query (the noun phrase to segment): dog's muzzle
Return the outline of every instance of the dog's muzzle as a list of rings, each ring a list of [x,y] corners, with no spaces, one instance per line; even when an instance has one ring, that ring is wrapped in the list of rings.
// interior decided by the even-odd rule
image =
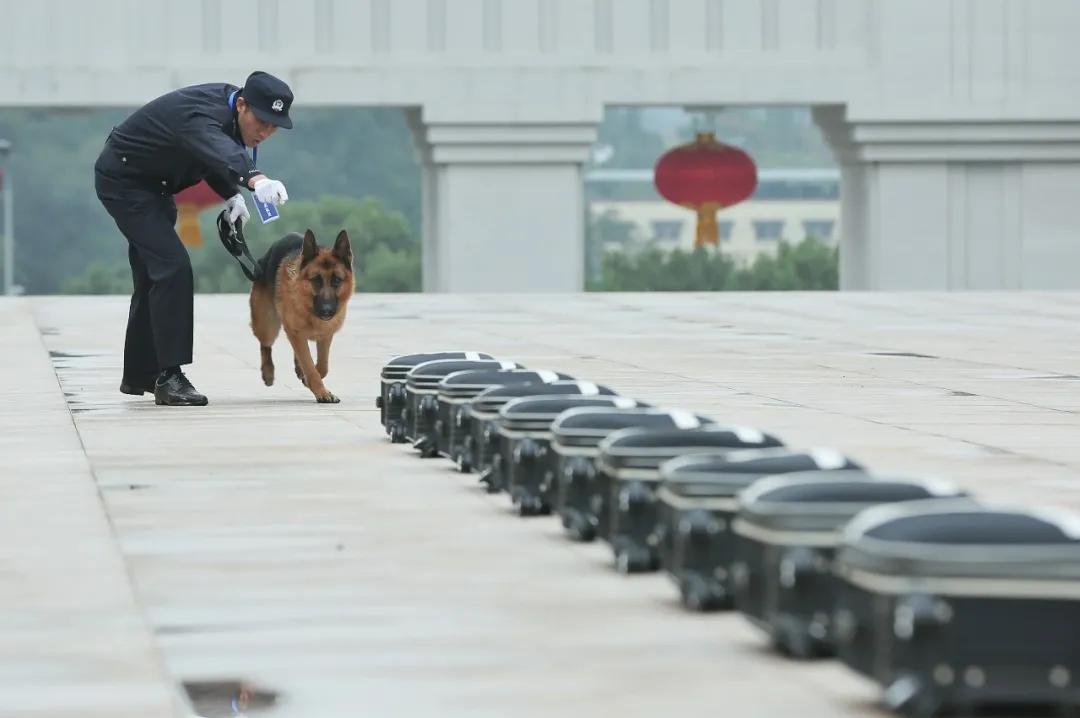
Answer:
[[[336,316],[338,308],[336,305],[332,306],[328,305],[316,305],[312,310],[316,317],[324,321],[328,321],[332,319]]]

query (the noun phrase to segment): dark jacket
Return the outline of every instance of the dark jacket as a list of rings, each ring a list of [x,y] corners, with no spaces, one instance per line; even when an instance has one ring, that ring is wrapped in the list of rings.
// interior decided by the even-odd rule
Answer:
[[[239,88],[223,82],[186,87],[166,94],[146,104],[113,130],[95,167],[124,185],[168,195],[172,195],[205,179],[214,191],[224,199],[231,197],[257,172],[241,138],[235,110],[229,103],[230,95]]]

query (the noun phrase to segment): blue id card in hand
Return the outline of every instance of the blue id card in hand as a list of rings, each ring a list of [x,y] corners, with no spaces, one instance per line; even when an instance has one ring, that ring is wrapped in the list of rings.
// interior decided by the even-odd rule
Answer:
[[[276,207],[272,204],[259,201],[258,199],[253,197],[253,200],[263,224],[269,223],[278,219],[280,215]]]

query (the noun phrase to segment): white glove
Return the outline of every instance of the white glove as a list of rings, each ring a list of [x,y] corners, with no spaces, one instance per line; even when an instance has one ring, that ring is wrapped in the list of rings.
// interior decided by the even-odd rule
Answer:
[[[228,217],[231,224],[235,225],[239,218],[246,224],[250,218],[250,214],[246,205],[246,201],[244,197],[241,193],[237,193],[226,201],[226,203],[229,213]]]
[[[253,192],[255,196],[260,202],[267,203],[276,206],[285,203],[288,199],[288,194],[282,182],[270,179],[264,177],[256,181],[253,187]]]

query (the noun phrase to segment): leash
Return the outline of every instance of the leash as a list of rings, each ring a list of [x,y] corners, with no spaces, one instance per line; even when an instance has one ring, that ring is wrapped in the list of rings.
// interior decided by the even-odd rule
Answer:
[[[217,217],[217,227],[220,240],[227,251],[236,258],[244,274],[250,281],[255,282],[260,280],[262,273],[261,268],[251,254],[243,234],[243,222],[239,217],[235,225],[228,220],[229,209],[224,209]]]

